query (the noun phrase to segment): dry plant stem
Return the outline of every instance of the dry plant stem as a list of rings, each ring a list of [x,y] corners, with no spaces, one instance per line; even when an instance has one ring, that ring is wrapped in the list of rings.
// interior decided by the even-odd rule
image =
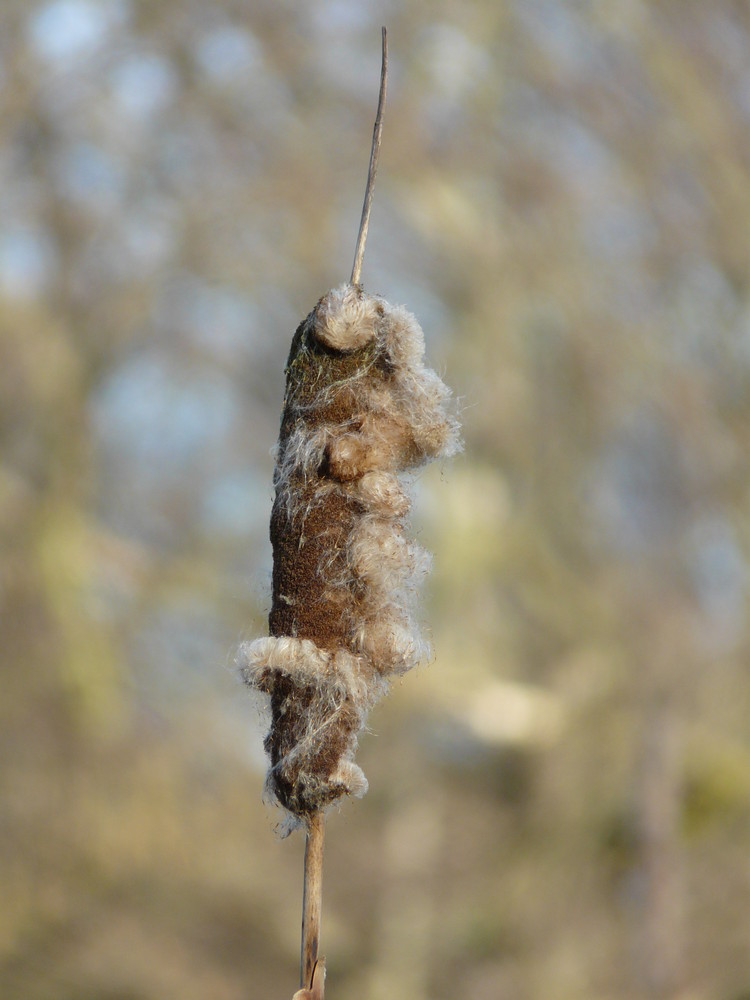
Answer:
[[[382,137],[383,121],[383,115],[386,99],[388,61],[387,38],[386,27],[382,27],[382,56],[380,90],[372,143],[369,169],[366,189],[350,284],[358,285],[360,281],[362,266],[367,235]]]
[[[304,867],[304,884],[300,984],[301,988],[311,988],[313,976],[318,958],[322,901],[322,871],[325,825],[324,813],[320,811],[310,817],[307,834]]]

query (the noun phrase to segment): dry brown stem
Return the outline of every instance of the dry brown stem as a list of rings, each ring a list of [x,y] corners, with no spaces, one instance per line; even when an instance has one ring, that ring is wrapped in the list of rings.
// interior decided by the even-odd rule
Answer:
[[[310,989],[300,989],[294,995],[292,1000],[324,1000],[324,987],[326,971],[324,957],[316,963],[313,972],[313,979]]]
[[[382,56],[380,90],[372,143],[367,183],[350,284],[358,285],[360,281],[362,266],[367,235],[375,182],[382,138],[383,116],[386,100],[388,61],[387,38],[386,27],[382,27]]]
[[[318,956],[322,902],[322,871],[325,827],[324,813],[320,810],[309,818],[305,852],[300,986],[302,991],[307,990],[315,1000],[323,1000],[323,984],[325,976],[325,968],[324,959],[318,962]]]

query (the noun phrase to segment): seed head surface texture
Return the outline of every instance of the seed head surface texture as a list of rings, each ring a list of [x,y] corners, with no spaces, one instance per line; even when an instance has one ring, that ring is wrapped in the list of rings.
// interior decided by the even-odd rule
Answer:
[[[244,681],[270,697],[271,726],[264,743],[270,762],[266,788],[290,815],[290,827],[345,795],[362,796],[368,781],[354,761],[358,735],[373,704],[388,691],[389,682],[424,659],[429,651],[414,618],[415,591],[429,568],[430,556],[404,532],[411,501],[398,475],[434,459],[453,455],[461,448],[458,424],[450,411],[450,389],[423,363],[424,337],[414,315],[347,284],[324,295],[295,332],[286,368],[286,388],[274,473],[275,496],[270,527],[273,555],[273,594],[268,637],[242,644],[238,658]]]

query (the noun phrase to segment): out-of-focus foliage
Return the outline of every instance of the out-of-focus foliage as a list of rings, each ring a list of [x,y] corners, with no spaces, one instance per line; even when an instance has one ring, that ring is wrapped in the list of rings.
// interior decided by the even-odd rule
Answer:
[[[0,613],[2,617],[0,725],[0,995],[11,1000],[222,1000],[291,996],[296,978],[302,842],[274,840],[272,813],[261,805],[263,716],[233,677],[233,647],[265,629],[270,565],[271,446],[277,434],[285,358],[293,329],[324,291],[347,278],[358,221],[377,89],[381,20],[391,30],[390,102],[364,276],[366,288],[410,305],[425,327],[429,356],[460,394],[467,449],[461,460],[420,477],[414,527],[437,558],[426,607],[438,657],[375,711],[360,754],[372,791],[329,821],[324,928],[331,996],[382,1000],[629,1000],[634,997],[737,1000],[750,994],[750,699],[748,607],[750,396],[750,14],[734,0],[523,0],[400,5],[172,0],[5,0],[0,8]]]

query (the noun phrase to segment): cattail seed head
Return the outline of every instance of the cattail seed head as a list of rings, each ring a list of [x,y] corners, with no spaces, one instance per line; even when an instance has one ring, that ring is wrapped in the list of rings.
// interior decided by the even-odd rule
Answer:
[[[293,816],[303,819],[344,795],[363,795],[368,783],[353,760],[359,732],[372,705],[387,691],[389,679],[413,667],[428,653],[411,611],[416,587],[429,569],[429,556],[404,533],[410,502],[397,474],[460,450],[459,427],[449,411],[450,392],[436,374],[423,366],[424,338],[416,319],[402,307],[394,307],[354,285],[345,285],[326,294],[295,332],[286,368],[286,389],[274,475],[276,495],[270,524],[274,558],[270,636],[245,645],[240,649],[241,672],[247,683],[270,696],[272,721],[265,743],[271,763],[266,787]]]

